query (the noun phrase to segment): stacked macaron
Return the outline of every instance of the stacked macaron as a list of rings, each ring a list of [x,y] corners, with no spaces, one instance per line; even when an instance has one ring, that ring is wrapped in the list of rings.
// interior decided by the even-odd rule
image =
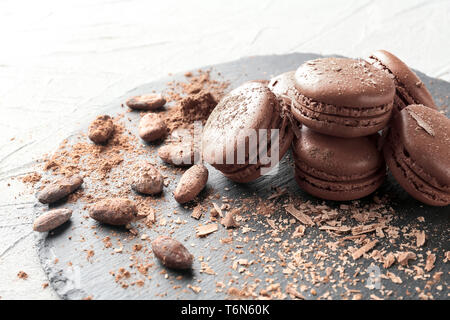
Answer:
[[[325,58],[306,62],[294,72],[288,72],[272,80],[268,86],[276,93],[283,92],[283,96],[290,102],[292,116],[298,121],[298,130],[292,146],[295,164],[295,179],[302,190],[322,199],[343,201],[361,198],[375,191],[384,182],[385,172],[385,164],[382,154],[377,146],[378,132],[386,127],[391,117],[395,92],[395,84],[389,75],[365,61],[342,58]]]
[[[250,165],[252,158],[247,152],[243,163],[223,164],[227,156],[236,159],[237,142],[235,138],[241,130],[246,128],[279,130],[279,160],[284,155],[291,140],[295,165],[295,179],[302,190],[322,199],[342,201],[362,198],[372,193],[383,183],[386,173],[385,159],[393,175],[404,189],[415,198],[430,205],[443,206],[450,204],[450,120],[438,112],[430,93],[415,73],[399,59],[387,51],[377,51],[367,59],[325,58],[308,61],[297,69],[274,77],[268,84],[262,81],[249,82],[234,90],[221,101],[208,119],[203,136],[203,147],[207,155],[216,154],[216,159],[205,157],[206,160],[234,181],[249,182],[261,176],[260,154]],[[225,144],[235,145],[230,154],[223,152]],[[383,149],[380,134],[382,130],[387,138]],[[392,130],[387,130],[392,122]],[[244,143],[249,144],[248,138]]]

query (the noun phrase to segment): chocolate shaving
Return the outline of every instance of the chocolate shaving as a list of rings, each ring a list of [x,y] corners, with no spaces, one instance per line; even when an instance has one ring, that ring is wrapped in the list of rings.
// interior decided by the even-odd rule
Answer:
[[[315,225],[315,224],[311,218],[296,208],[291,204],[286,207],[286,211],[296,218],[296,219],[302,223],[302,224],[311,226]]]
[[[231,211],[227,213],[223,219],[221,219],[221,224],[225,226],[227,229],[230,228],[238,228],[239,226],[239,224],[235,221],[234,216],[234,211]]]
[[[369,242],[368,243],[356,250],[352,253],[352,258],[355,260],[359,259],[361,257],[366,253],[375,247],[375,246],[378,242],[378,240],[374,240]]]
[[[292,284],[288,284],[288,286],[286,288],[286,293],[290,295],[291,297],[296,298],[301,300],[305,300],[305,297],[294,288]]]
[[[418,114],[411,110],[408,110],[408,112],[411,116],[417,123],[419,127],[420,127],[431,136],[433,136],[434,138],[435,134],[434,131],[431,125],[429,124],[423,119]]]
[[[397,276],[391,272],[387,272],[386,276],[394,283],[399,284],[403,283],[402,282],[401,278]]]
[[[335,227],[331,226],[322,226],[318,229],[323,230],[330,231],[334,231],[340,233],[346,233],[350,231],[351,229],[350,227],[346,226]]]
[[[201,226],[199,226],[195,229],[197,229],[197,236],[200,237],[206,236],[218,230],[218,226],[215,222],[214,224],[209,224]]]
[[[424,231],[420,231],[416,233],[416,243],[417,247],[421,247],[425,244],[426,236]]]
[[[373,224],[369,225],[365,225],[354,227],[351,229],[353,235],[359,235],[373,232],[377,230],[377,228],[382,228],[380,229],[386,228],[386,226],[381,224]]]
[[[427,256],[426,261],[425,269],[428,273],[429,272],[434,268],[434,264],[436,260],[436,258],[435,254],[432,254],[432,253]]]
[[[400,252],[397,257],[397,261],[403,266],[407,266],[410,259],[411,260],[415,260],[416,258],[416,254],[412,252]]]
[[[383,266],[385,269],[389,268],[395,263],[396,259],[394,254],[393,253],[389,253],[384,259]]]
[[[193,210],[191,216],[193,218],[199,220],[201,217],[203,213],[202,210],[203,209],[201,205],[197,205]]]
[[[220,217],[223,217],[223,214],[221,208],[215,203],[213,203],[214,208],[217,213]]]

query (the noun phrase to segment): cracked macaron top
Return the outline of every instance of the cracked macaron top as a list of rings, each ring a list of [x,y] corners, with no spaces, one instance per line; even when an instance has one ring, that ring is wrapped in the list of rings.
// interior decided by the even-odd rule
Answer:
[[[309,61],[300,66],[295,73],[295,87],[300,93],[316,102],[342,107],[365,108],[370,108],[392,103],[395,92],[395,87],[391,78],[384,72],[376,68],[363,60],[357,60],[345,58],[323,58]]]
[[[377,68],[386,72],[394,81],[396,88],[396,94],[397,98],[395,102],[397,110],[397,112],[411,104],[422,104],[428,107],[436,109],[436,106],[430,92],[425,85],[415,73],[401,60],[390,52],[383,50],[379,50],[371,54],[367,59],[367,61]]]
[[[422,105],[410,105],[399,113],[394,119],[392,124],[393,138],[399,142],[393,141],[391,143],[399,143],[404,149],[405,157],[411,159],[410,168],[425,181],[450,194],[450,119],[437,111],[426,107]]]

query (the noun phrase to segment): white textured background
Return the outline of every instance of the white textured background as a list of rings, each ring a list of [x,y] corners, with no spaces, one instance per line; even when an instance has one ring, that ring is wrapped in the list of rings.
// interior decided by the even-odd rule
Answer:
[[[234,60],[244,56],[304,52],[341,55],[351,57],[365,56],[375,49],[387,49],[400,57],[412,67],[434,77],[450,81],[450,1],[392,1],[298,1],[266,0],[244,1],[167,1],[121,0],[31,1],[11,0],[0,2],[0,278],[0,295],[2,299],[57,298],[50,288],[43,290],[40,285],[47,280],[40,267],[33,243],[31,228],[32,218],[25,214],[35,201],[31,195],[19,195],[20,184],[12,178],[32,171],[31,161],[53,148],[82,122],[86,122],[101,110],[102,106],[130,89],[172,73],[211,64]],[[29,274],[29,280],[18,280],[17,273],[21,269]]]

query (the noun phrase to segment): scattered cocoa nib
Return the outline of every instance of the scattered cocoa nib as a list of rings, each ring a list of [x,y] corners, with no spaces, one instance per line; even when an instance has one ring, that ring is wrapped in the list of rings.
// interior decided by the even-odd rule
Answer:
[[[125,225],[135,220],[137,216],[137,209],[135,205],[131,200],[123,198],[108,198],[110,199],[105,199],[98,202],[91,208],[89,214],[91,218],[100,222],[112,225]]]
[[[386,226],[382,224],[371,224],[369,225],[365,225],[357,226],[352,228],[352,234],[355,235],[359,235],[376,231],[377,229],[381,229],[386,228]]]
[[[227,212],[224,218],[222,219],[221,220],[221,224],[225,226],[225,228],[237,228],[239,227],[239,223],[236,222],[234,218],[235,212],[234,210]]]
[[[167,134],[167,127],[164,121],[158,114],[152,113],[148,113],[142,117],[139,123],[139,135],[144,141],[149,142],[155,141],[164,138]]]
[[[151,244],[154,255],[158,258],[163,265],[169,268],[178,269],[187,269],[192,267],[193,261],[193,255],[187,250],[185,246],[178,241],[171,238],[167,236],[160,236],[153,240]]]
[[[37,197],[40,202],[46,204],[53,203],[57,201],[62,199],[72,193],[81,186],[83,182],[83,178],[79,176],[72,176],[67,178],[63,178],[47,185],[44,189],[39,192]]]
[[[166,104],[166,99],[160,94],[148,94],[144,95],[136,96],[130,98],[126,101],[126,105],[132,109],[139,110],[155,110],[159,108],[160,108]]]
[[[158,150],[158,156],[165,162],[177,166],[190,166],[194,164],[200,158],[200,154],[197,148],[194,147],[193,143],[187,142],[189,143],[172,143],[161,146]]]
[[[174,192],[174,197],[176,201],[182,204],[190,201],[194,199],[206,185],[208,178],[208,171],[206,167],[201,164],[197,164],[188,169],[182,176]]]
[[[21,279],[25,280],[28,279],[28,275],[27,273],[23,271],[19,271],[17,275],[18,278]]]
[[[400,252],[397,257],[397,262],[403,266],[407,266],[410,259],[411,260],[415,260],[416,258],[416,254],[412,252]]]
[[[136,166],[134,171],[130,179],[131,184],[131,188],[135,191],[143,194],[152,195],[161,193],[163,189],[164,183],[164,179],[158,170],[154,166],[150,164],[145,162],[141,162]]]
[[[60,226],[66,222],[71,218],[72,214],[72,210],[64,208],[58,209],[51,210],[45,213],[39,217],[35,220],[33,226],[33,230],[39,232],[45,232],[50,231]]]
[[[88,131],[88,136],[90,140],[97,144],[101,144],[106,142],[112,135],[114,131],[114,124],[110,116],[106,115],[101,115],[96,118],[91,124]]]

